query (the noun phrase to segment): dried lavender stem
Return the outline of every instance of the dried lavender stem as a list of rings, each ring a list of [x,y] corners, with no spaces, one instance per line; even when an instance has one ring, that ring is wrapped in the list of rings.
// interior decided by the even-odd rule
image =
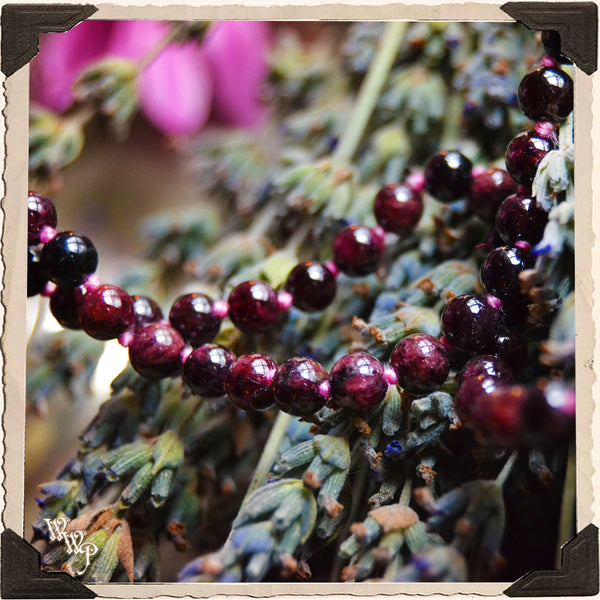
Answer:
[[[407,474],[402,490],[399,500],[399,504],[408,506],[410,500],[412,489],[412,475]]]
[[[501,471],[497,477],[495,481],[498,486],[502,486],[508,477],[516,460],[518,455],[518,451],[514,450],[507,460]]]
[[[400,46],[408,26],[407,22],[392,22],[387,24],[385,32],[361,89],[349,119],[350,126],[346,130],[333,156],[334,162],[345,162],[351,159],[359,144],[367,124],[375,107],[387,78],[396,58]]]

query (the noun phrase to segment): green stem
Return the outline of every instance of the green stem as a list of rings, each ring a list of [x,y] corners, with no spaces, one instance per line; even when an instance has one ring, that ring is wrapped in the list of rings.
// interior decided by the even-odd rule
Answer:
[[[333,156],[333,160],[337,162],[345,162],[350,161],[357,148],[389,74],[392,68],[408,25],[404,22],[392,22],[387,24],[384,36],[378,48],[374,59],[359,92],[358,98],[349,119],[350,126],[346,129]]]

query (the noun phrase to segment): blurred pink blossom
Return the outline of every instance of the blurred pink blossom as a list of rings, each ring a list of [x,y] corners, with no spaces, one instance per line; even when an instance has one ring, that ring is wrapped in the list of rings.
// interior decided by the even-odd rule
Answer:
[[[268,23],[260,22],[227,21],[214,24],[201,46],[195,42],[171,43],[142,71],[138,80],[139,105],[146,118],[165,134],[173,136],[189,136],[200,130],[211,116],[221,123],[250,128],[259,124],[264,116],[264,109],[260,100],[260,88],[268,70],[266,59],[271,40],[271,31]],[[51,33],[40,36],[40,52],[31,64],[31,96],[33,100],[57,111],[65,110],[73,101],[71,87],[82,71],[96,61],[108,57],[124,58],[136,61],[143,57],[163,39],[169,29],[169,24],[155,21],[85,21],[66,33]]]

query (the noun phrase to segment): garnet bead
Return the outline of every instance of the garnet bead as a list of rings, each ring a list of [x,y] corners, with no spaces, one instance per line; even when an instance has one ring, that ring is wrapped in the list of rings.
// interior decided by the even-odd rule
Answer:
[[[495,377],[475,376],[464,380],[457,392],[454,400],[456,411],[463,424],[468,426],[471,425],[473,414],[479,410],[479,405],[485,402],[487,397],[494,392],[501,383]]]
[[[79,317],[82,329],[93,338],[101,340],[107,340],[116,338],[126,331],[130,329],[134,321],[133,302],[128,294],[122,289],[113,285],[102,285],[96,289],[88,292],[83,296],[79,308]]]
[[[134,327],[138,329],[148,324],[160,321],[163,317],[162,311],[159,305],[153,300],[145,296],[135,295],[131,297],[133,303],[134,319]]]
[[[275,324],[282,311],[276,292],[265,282],[252,280],[243,283],[234,288],[228,299],[229,309],[229,316],[234,324],[243,331],[252,333],[265,331]]]
[[[41,231],[45,227],[55,228],[57,224],[57,215],[55,207],[51,200],[41,195],[34,192],[29,192],[28,197],[28,246],[36,245],[41,242],[40,235]]]
[[[95,272],[98,264],[98,254],[92,242],[86,237],[73,232],[62,232],[57,234],[55,238],[46,244],[42,249],[40,262],[49,279],[62,288],[76,287],[83,283],[86,277]]]
[[[230,369],[236,359],[235,354],[224,347],[214,344],[204,344],[190,353],[183,365],[183,379],[195,394],[201,395],[209,398],[221,396],[226,393],[226,383]]]
[[[524,366],[527,359],[527,342],[522,336],[512,331],[508,330],[499,334],[494,341],[489,349],[490,353],[504,360],[517,372]]]
[[[50,296],[49,305],[51,313],[62,327],[76,330],[81,329],[79,317],[79,308],[83,295],[87,293],[83,287],[65,289],[57,287]]]
[[[364,276],[376,272],[384,252],[384,236],[378,230],[359,225],[351,225],[337,234],[333,244],[334,264],[345,274],[351,276]]]
[[[432,392],[441,386],[445,381],[449,372],[449,361],[443,344],[435,337],[425,334],[417,333],[406,337],[397,344],[391,356],[390,363],[398,377],[398,384],[407,391],[414,394],[424,394]]]
[[[47,283],[47,279],[40,264],[39,254],[33,248],[29,247],[28,252],[27,281],[27,296],[30,297],[38,295],[44,290]]]
[[[505,170],[494,168],[490,168],[476,175],[473,179],[468,200],[470,209],[479,217],[485,221],[493,222],[499,207],[503,200],[510,195],[516,193],[518,185]]]
[[[374,212],[377,222],[385,231],[395,233],[400,235],[408,233],[416,226],[420,219],[423,211],[423,202],[421,194],[405,185],[388,185],[377,193],[374,203]]]
[[[327,373],[320,363],[312,359],[304,357],[296,357],[288,360],[279,367],[273,380],[272,387],[276,405],[283,411],[295,416],[311,416],[325,405],[326,399],[320,392],[319,386],[327,379]]]
[[[467,157],[456,151],[440,152],[431,158],[425,170],[425,187],[428,193],[441,202],[450,203],[467,195],[471,187],[472,177],[471,173],[472,163]]]
[[[232,403],[237,407],[244,410],[263,410],[270,407],[274,402],[274,397],[271,385],[277,370],[277,364],[270,357],[260,354],[250,354],[239,357],[231,367],[226,384],[226,391]]]
[[[564,64],[572,64],[572,61],[561,52],[561,36],[557,31],[551,30],[542,31],[541,39],[545,52],[557,61]]]
[[[309,261],[296,265],[289,274],[284,289],[292,295],[293,305],[300,310],[308,312],[323,310],[331,303],[335,296],[337,288],[336,277],[325,265],[317,262]]]
[[[462,385],[471,379],[476,378],[482,380],[486,378],[491,378],[503,384],[511,385],[514,381],[514,376],[511,368],[506,362],[496,356],[488,355],[480,355],[473,358],[465,365],[460,374],[459,379],[460,384]]]
[[[535,131],[531,131],[520,134],[512,140],[507,149],[505,156],[505,162],[507,170],[513,179],[522,185],[529,186],[533,181],[539,164],[546,154],[557,147],[555,140],[547,137],[540,137]]]
[[[212,340],[218,332],[221,324],[221,318],[213,313],[213,302],[211,298],[203,294],[197,293],[190,293],[178,297],[173,304],[169,314],[169,320],[171,324],[182,336],[188,342],[195,347]]]
[[[158,379],[175,375],[179,373],[181,366],[181,360],[180,356],[185,344],[180,334],[170,326],[165,324],[154,323],[147,325],[135,333],[132,341],[128,348],[131,365],[137,372],[149,379]]]
[[[533,266],[533,259],[530,253],[517,247],[500,247],[491,252],[484,261],[480,270],[480,278],[487,292],[494,295],[502,300],[504,309],[510,308],[511,304],[521,296],[521,284],[519,276],[522,271]]]
[[[331,370],[329,379],[331,397],[336,404],[350,408],[360,413],[367,413],[378,405],[384,398],[389,387],[385,377],[384,366],[373,356],[364,352],[358,352],[343,357],[337,361]]]
[[[442,315],[442,329],[451,344],[463,350],[475,352],[485,351],[490,345],[498,334],[503,329],[503,325],[500,311],[491,307],[484,299],[478,296],[466,294],[455,298],[445,306]]]
[[[548,219],[548,213],[537,205],[536,200],[527,194],[517,193],[505,199],[498,211],[496,218],[496,228],[502,239],[509,245],[513,245],[520,240],[525,241],[534,246],[542,239]]]
[[[573,111],[573,81],[567,73],[558,68],[544,67],[527,74],[522,80],[518,89],[518,100],[520,108],[527,117],[534,121],[544,121],[561,122]]]

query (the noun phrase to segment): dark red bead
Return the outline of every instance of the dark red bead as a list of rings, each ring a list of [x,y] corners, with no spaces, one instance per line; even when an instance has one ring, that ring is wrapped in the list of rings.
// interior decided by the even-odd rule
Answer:
[[[573,81],[567,73],[558,68],[542,67],[526,75],[521,82],[518,89],[518,100],[520,108],[527,117],[534,121],[545,121],[560,122],[566,119],[573,109]]]
[[[515,382],[513,372],[509,365],[504,361],[496,356],[490,355],[480,355],[473,358],[465,365],[460,374],[459,381],[461,385],[473,378],[485,379],[486,378],[491,378],[504,385],[509,385]]]
[[[284,289],[291,294],[293,305],[297,308],[306,312],[319,311],[325,309],[334,299],[337,289],[336,276],[324,265],[317,262],[309,261],[296,265],[289,274]]]
[[[390,363],[398,377],[398,384],[407,391],[414,394],[424,394],[432,392],[439,388],[445,381],[449,372],[449,363],[446,351],[442,343],[435,337],[425,334],[418,333],[407,336],[397,344],[390,358]]]
[[[454,402],[457,414],[464,425],[469,426],[472,424],[473,415],[479,411],[480,404],[485,402],[487,397],[492,394],[501,383],[496,379],[492,377],[479,376],[466,379],[460,386],[455,396]]]
[[[403,184],[390,185],[383,188],[377,193],[374,203],[374,214],[379,225],[386,231],[402,235],[410,232],[418,223],[421,217],[423,210],[423,203],[422,196],[419,192],[412,190],[407,186]]]
[[[561,52],[561,37],[558,31],[551,30],[542,31],[541,39],[545,52],[557,61],[563,64],[572,64],[572,61]]]
[[[425,168],[425,187],[428,193],[440,202],[449,203],[466,196],[470,190],[472,179],[472,163],[467,157],[456,151],[444,151],[432,157]]]
[[[252,333],[266,331],[276,323],[282,312],[276,292],[265,282],[252,280],[243,283],[235,287],[228,298],[229,310],[229,316],[234,324],[243,331]]]
[[[65,289],[57,287],[50,296],[49,305],[52,314],[62,327],[76,330],[81,329],[79,317],[79,307],[83,296],[88,292],[82,287]]]
[[[244,410],[263,410],[273,405],[274,401],[274,396],[272,388],[272,382],[277,370],[277,364],[270,357],[260,354],[247,354],[239,357],[231,367],[226,384],[227,394],[234,406]]]
[[[539,164],[546,154],[550,151],[556,149],[557,145],[554,139],[540,137],[536,132],[531,131],[520,134],[512,140],[507,149],[505,156],[505,162],[507,170],[511,177],[520,184],[526,186],[530,186],[534,179]]]
[[[131,328],[134,322],[133,303],[130,297],[123,289],[113,285],[102,285],[96,289],[85,294],[79,307],[79,319],[83,330],[94,339],[107,340],[116,338]]]
[[[133,295],[131,298],[133,303],[134,319],[134,327],[138,329],[148,324],[160,321],[163,317],[162,311],[159,305],[153,300],[145,296]]]
[[[44,290],[47,283],[47,278],[44,273],[39,261],[39,253],[29,246],[28,251],[27,282],[27,296],[30,297],[38,295]]]
[[[288,360],[279,367],[273,380],[272,387],[274,393],[275,403],[281,410],[295,416],[310,416],[322,408],[326,404],[326,399],[321,393],[319,387],[327,378],[327,373],[320,363],[312,359],[304,357],[296,357]]]
[[[62,232],[44,246],[41,253],[40,262],[49,279],[62,288],[76,287],[83,283],[87,276],[95,272],[98,264],[98,254],[92,242],[86,237],[73,232]]]
[[[195,394],[210,398],[224,395],[226,391],[226,384],[230,369],[236,359],[235,354],[224,347],[214,344],[204,344],[190,353],[183,365],[183,379]]]
[[[132,342],[128,348],[131,365],[137,372],[149,379],[158,379],[177,375],[181,369],[181,360],[180,355],[184,347],[185,343],[180,334],[170,326],[165,324],[155,323],[147,325],[135,333]]]
[[[491,252],[484,261],[480,270],[480,278],[487,292],[501,299],[504,311],[516,300],[521,296],[521,283],[519,276],[522,271],[533,266],[533,259],[530,253],[518,247],[500,247]]]
[[[183,337],[187,342],[196,347],[212,340],[217,334],[220,328],[221,318],[213,313],[213,300],[204,294],[196,293],[190,293],[178,297],[173,304],[169,314],[169,320],[171,324]]]
[[[45,227],[56,228],[57,222],[57,215],[55,207],[52,201],[44,196],[33,192],[29,192],[28,197],[28,246],[36,245],[41,242],[40,237],[41,230]]]
[[[386,394],[388,387],[382,363],[370,354],[363,352],[358,352],[343,357],[337,361],[331,370],[329,379],[331,397],[336,404],[350,408],[360,413],[365,414],[382,402]]]
[[[497,211],[503,200],[510,195],[516,193],[518,185],[510,176],[507,172],[501,169],[494,168],[490,168],[474,176],[472,182],[470,192],[468,199],[470,209],[475,214],[485,221],[492,222],[494,221]]]
[[[475,352],[486,351],[500,331],[504,329],[500,311],[492,307],[482,297],[467,294],[456,297],[445,306],[442,315],[442,329],[451,344],[463,350]]]
[[[523,337],[513,331],[509,330],[499,334],[492,344],[489,350],[491,354],[497,356],[505,361],[518,373],[525,364],[527,357],[527,342]]]
[[[384,238],[379,231],[360,225],[351,225],[337,234],[333,244],[334,261],[339,270],[350,276],[364,276],[375,272],[380,264],[384,249]]]
[[[539,206],[536,201],[527,194],[519,193],[507,197],[499,208],[496,218],[496,229],[506,244],[513,245],[518,241],[525,241],[533,246],[541,240],[548,220],[548,213]]]
[[[454,370],[459,370],[472,358],[473,352],[464,351],[451,344],[445,336],[441,336],[439,340],[442,345],[443,346],[448,357],[450,368]]]

